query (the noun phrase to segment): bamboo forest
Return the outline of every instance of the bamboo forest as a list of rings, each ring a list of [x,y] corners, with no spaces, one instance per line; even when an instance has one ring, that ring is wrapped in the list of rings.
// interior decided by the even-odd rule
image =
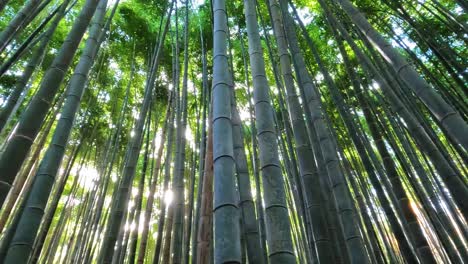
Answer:
[[[468,263],[468,0],[39,0],[0,0],[0,263],[11,264],[35,263],[162,264],[319,264]]]

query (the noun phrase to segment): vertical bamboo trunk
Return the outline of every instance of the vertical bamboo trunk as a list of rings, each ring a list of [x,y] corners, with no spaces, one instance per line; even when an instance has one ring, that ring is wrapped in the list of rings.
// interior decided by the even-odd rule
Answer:
[[[15,85],[15,89],[13,91],[10,95],[6,104],[2,109],[0,113],[0,133],[4,129],[6,124],[19,100],[22,93],[24,93],[28,83],[35,70],[45,53],[49,42],[58,25],[58,24],[65,14],[66,8],[70,0],[65,0],[62,4],[54,20],[45,33],[39,45],[35,50],[23,72],[21,76],[17,81]]]
[[[132,222],[135,222],[135,227],[130,233],[130,239],[128,249],[129,249],[128,262],[129,264],[133,264],[135,263],[137,243],[138,241],[138,235],[140,227],[141,213],[143,198],[145,182],[146,175],[148,170],[148,162],[150,150],[150,141],[151,119],[151,114],[149,114],[147,124],[147,133],[146,137],[147,137],[145,144],[145,151],[143,164],[139,182],[138,187],[138,191],[137,196],[135,199],[135,204],[136,208],[134,210]],[[150,152],[153,153],[153,151]]]
[[[205,158],[203,182],[201,187],[202,191],[200,207],[200,217],[197,238],[197,252],[196,256],[197,258],[196,263],[212,263],[212,257],[210,253],[210,248],[212,245],[211,238],[212,240],[213,218],[213,172],[213,139],[212,137],[213,127],[209,126],[207,137],[207,149]],[[211,121],[211,112],[209,118]]]
[[[198,179],[197,196],[197,200],[196,204],[197,206],[193,225],[194,225],[192,237],[192,242],[191,259],[193,264],[197,264],[198,259],[197,254],[198,253],[197,249],[199,224],[201,216],[201,205],[202,193],[204,178],[204,169],[205,157],[207,142],[206,144],[207,133],[206,129],[208,105],[209,99],[207,74],[206,55],[204,44],[204,39],[202,33],[203,32],[200,25],[200,36],[202,51],[202,86],[203,86],[200,100],[203,114],[202,113],[201,126],[201,135],[199,145],[199,158]]]
[[[192,151],[191,156],[191,168],[189,181],[190,185],[188,196],[188,203],[185,207],[186,212],[185,213],[186,217],[184,227],[184,251],[183,256],[184,258],[183,263],[187,264],[191,263],[190,260],[192,258],[190,255],[191,238],[193,226],[192,223],[193,223],[194,209],[194,203],[195,182],[196,182],[195,176],[197,172],[196,169],[197,163],[196,158],[195,151]],[[197,128],[197,132],[195,138],[198,139],[199,137],[199,132]]]
[[[144,217],[145,221],[143,224],[143,230],[141,234],[141,240],[139,246],[137,262],[139,264],[143,264],[145,259],[149,229],[149,225],[151,217],[151,213],[153,208],[155,194],[161,166],[162,156],[166,139],[166,135],[171,118],[172,93],[170,91],[169,96],[167,108],[165,116],[166,121],[162,130],[161,137],[161,142],[157,152],[156,159],[156,164],[154,170],[152,182],[150,185],[149,196],[147,200]],[[160,233],[157,234],[160,236]]]
[[[174,111],[170,111],[170,115],[168,118],[168,130],[166,150],[164,178],[163,183],[160,201],[159,203],[160,207],[160,213],[158,221],[157,237],[155,245],[155,249],[153,255],[153,263],[159,263],[161,249],[162,247],[162,241],[165,223],[166,215],[166,207],[168,207],[168,210],[172,210],[170,206],[166,204],[164,196],[168,189],[168,185],[170,180],[170,166],[172,158],[174,124]],[[171,110],[173,107],[173,93],[171,93],[170,106]],[[166,231],[166,236],[168,235]]]
[[[278,146],[276,140],[276,132],[274,124],[273,111],[269,94],[269,85],[266,77],[264,61],[257,21],[255,2],[251,0],[244,0],[244,12],[246,19],[248,37],[250,61],[253,81],[255,109],[257,133],[260,157],[260,166],[262,174],[266,221],[266,230],[269,253],[269,259],[270,263],[296,263],[291,234],[291,229],[286,201],[286,196],[284,188],[284,182],[278,154]]]
[[[188,43],[189,39],[188,32],[189,23],[188,19],[189,7],[189,1],[185,0],[185,7],[184,40],[184,67],[182,89],[176,115],[177,125],[176,154],[175,158],[173,187],[174,195],[173,206],[174,204],[174,214],[173,235],[171,243],[171,262],[175,264],[179,264],[183,263],[185,259],[183,247],[184,241],[184,233],[185,206],[184,185],[186,153],[186,142],[185,133],[187,125],[187,118],[188,66],[189,61],[188,54]],[[175,89],[178,90],[180,73],[179,66],[179,55],[177,27],[178,27],[176,14],[176,39],[175,66],[176,68]]]
[[[328,263],[332,261],[332,254],[330,241],[328,231],[323,213],[320,194],[321,188],[318,171],[313,161],[314,157],[310,144],[305,124],[303,110],[299,103],[298,96],[295,90],[292,72],[290,56],[288,52],[286,38],[281,17],[281,10],[278,2],[274,0],[270,0],[269,5],[274,28],[280,61],[282,74],[287,94],[288,110],[293,129],[297,156],[299,161],[300,172],[303,179],[304,188],[307,198],[307,207],[311,218],[313,236],[318,255],[319,261]]]
[[[28,0],[25,4],[21,10],[14,17],[7,26],[0,34],[0,54],[4,51],[9,43],[13,37],[20,29],[27,20],[27,19],[31,14],[41,2],[41,0]]]
[[[411,207],[410,201],[404,189],[395,165],[391,156],[386,147],[381,134],[378,129],[373,116],[372,116],[360,90],[356,90],[358,100],[361,105],[372,136],[382,159],[385,169],[392,184],[391,192],[393,192],[398,201],[397,208],[402,211],[402,215],[405,218],[401,220],[406,222],[410,233],[413,239],[414,244],[419,252],[420,256],[426,256],[423,258],[427,258],[432,254],[423,232],[423,227],[418,222],[417,216]],[[360,89],[360,86],[355,86],[354,89]]]
[[[46,123],[38,141],[32,154],[27,165],[23,168],[15,182],[12,190],[7,198],[7,202],[2,209],[2,216],[0,219],[0,232],[3,230],[15,204],[20,200],[20,193],[23,197],[25,193],[30,188],[26,188],[30,183],[32,179],[31,175],[35,174],[34,166],[37,166],[40,161],[39,158],[54,123],[55,118],[50,118]],[[61,103],[57,104],[60,108]],[[58,111],[54,111],[54,113],[58,113]]]
[[[29,257],[33,243],[43,216],[45,207],[64,154],[66,145],[73,126],[73,122],[82,96],[84,91],[86,79],[101,41],[100,37],[103,28],[106,6],[107,1],[102,1],[98,7],[97,11],[90,30],[90,35],[86,43],[84,54],[80,59],[74,75],[71,79],[65,102],[50,145],[41,163],[30,192],[24,211],[22,214],[5,259],[5,263],[21,263],[26,261]]]
[[[260,242],[260,236],[259,229],[255,215],[255,209],[253,199],[252,200],[250,177],[248,170],[247,159],[245,153],[245,148],[243,139],[241,122],[239,114],[234,103],[232,111],[233,115],[232,119],[233,125],[234,155],[236,163],[236,167],[240,200],[240,207],[242,215],[243,232],[245,236],[248,259],[249,263],[254,263],[263,264],[263,259],[262,248]]]
[[[239,223],[239,210],[237,204],[237,196],[235,182],[235,162],[233,148],[232,113],[231,108],[232,92],[228,60],[228,56],[226,51],[228,34],[225,0],[214,0],[213,5],[214,26],[213,35],[213,84],[212,88],[213,108],[212,118],[213,134],[213,163],[214,185],[213,205],[214,245],[214,263],[241,263],[241,246],[240,241],[241,233]]]
[[[399,202],[394,205],[397,207],[397,211],[402,210],[400,216],[404,216],[403,223],[408,228],[412,235],[416,247],[421,251],[421,255],[427,255],[429,258],[432,254],[429,247],[418,226],[418,223],[411,209],[408,198],[407,198],[400,181],[395,167],[384,144],[383,143],[375,125],[372,121],[372,117],[369,112],[364,109],[365,116],[380,153],[383,155],[384,165],[389,176],[388,176],[392,181],[393,188],[390,193],[395,192],[395,195]],[[348,116],[347,111],[344,107],[344,102],[339,92],[330,75],[321,61],[317,49],[303,27],[303,31],[315,58],[331,92],[335,102],[339,107],[341,115],[349,129],[354,130]],[[347,71],[353,82],[354,89],[360,89],[356,78],[348,65],[348,60],[342,45],[338,44],[344,60]],[[358,99],[363,100],[360,92],[358,95]],[[354,136],[353,136],[353,141],[359,140]],[[364,152],[363,155],[367,155]]]
[[[33,253],[31,259],[32,262],[35,263],[37,262],[41,253],[48,232],[52,223],[53,217],[57,209],[59,201],[68,179],[72,168],[79,153],[80,149],[83,144],[83,137],[78,146],[74,150],[66,169],[59,182],[59,186],[57,188],[56,193],[44,217],[43,227],[40,228],[38,235],[34,244]]]
[[[321,151],[324,159],[331,184],[345,238],[347,250],[351,263],[367,263],[368,259],[363,246],[358,225],[355,217],[354,206],[351,196],[347,189],[347,185],[342,171],[339,164],[339,159],[337,155],[334,141],[328,130],[325,120],[324,121],[320,102],[320,98],[317,93],[309,72],[307,71],[303,57],[298,46],[298,42],[296,37],[292,19],[288,11],[287,2],[284,0],[280,0],[280,4],[286,29],[286,34],[293,59],[294,67],[296,71],[297,77],[303,89],[317,136],[320,140]]]
[[[173,205],[168,207],[167,219],[166,220],[167,224],[165,226],[164,247],[162,250],[161,263],[170,263],[171,261],[171,249],[170,247],[171,245],[173,225],[174,221],[173,220],[174,211],[174,207]],[[155,257],[153,261],[153,263],[159,263],[159,259],[158,261],[157,258],[156,254]]]
[[[361,13],[349,0],[333,0],[338,3],[376,48],[382,55],[394,68],[398,75],[408,86],[425,104],[453,139],[460,144],[466,149],[468,149],[468,125],[454,109],[448,104],[442,98],[418,73],[406,60],[401,54],[400,54],[378,33]]]
[[[365,71],[369,75],[368,79],[376,78],[382,88],[382,91],[389,101],[391,108],[405,120],[408,130],[412,133],[414,138],[422,150],[429,156],[435,167],[447,185],[448,188],[451,192],[455,201],[460,208],[463,214],[466,214],[467,208],[467,204],[463,202],[468,190],[465,184],[461,183],[457,170],[451,166],[424,129],[424,125],[420,123],[401,100],[395,93],[385,79],[364,54],[356,45],[342,25],[336,19],[333,15],[329,15],[328,17],[332,23],[332,25],[337,27],[343,37],[350,45]],[[321,5],[324,9],[328,7]]]
[[[3,205],[5,198],[9,191],[17,173],[24,161],[29,151],[31,146],[39,131],[41,125],[50,107],[53,99],[72,61],[74,55],[92,17],[99,1],[97,0],[87,0],[82,10],[52,64],[45,74],[38,91],[23,114],[15,134],[8,144],[0,159],[0,170],[2,173],[0,176],[0,206]]]
[[[13,64],[14,64],[26,53],[27,49],[31,49],[37,42],[43,38],[46,34],[45,32],[39,36],[39,34],[56,15],[59,11],[61,9],[65,11],[67,7],[69,1],[65,1],[56,7],[37,27],[19,46],[8,59],[1,65],[0,70],[0,77],[4,75],[6,71],[10,69]],[[63,12],[65,15],[67,12]]]
[[[37,171],[37,167],[41,160],[36,160],[38,161],[28,164],[28,167],[24,168],[24,172],[28,178],[27,178],[21,191],[21,197],[18,197],[17,206],[16,212],[14,213],[14,217],[9,225],[9,227],[2,240],[0,246],[0,262],[3,261],[14,234],[20,218],[21,213],[20,212],[24,209],[25,203],[30,192],[31,187],[34,179],[33,175],[35,175]],[[65,96],[61,96],[56,105],[57,105],[55,110],[48,118],[42,133],[41,139],[37,143],[41,148],[36,149],[31,158],[38,158],[41,153],[42,148],[46,142],[48,136],[51,130],[55,120],[52,116],[56,116],[59,112]],[[3,213],[7,213],[7,211],[3,211]]]
[[[119,234],[123,231],[123,227],[124,223],[123,219],[127,208],[127,203],[130,193],[130,187],[134,177],[140,149],[141,148],[142,134],[144,125],[152,97],[155,79],[155,75],[157,71],[162,50],[162,45],[169,27],[170,15],[172,11],[174,1],[172,2],[169,9],[166,24],[160,38],[159,44],[155,50],[155,54],[151,61],[150,74],[147,78],[147,84],[145,88],[145,95],[141,106],[138,120],[135,129],[135,136],[133,137],[129,147],[127,150],[127,161],[124,168],[122,181],[117,192],[114,214],[110,216],[109,223],[107,227],[105,238],[101,248],[100,257],[100,262],[106,263],[110,263],[114,254],[114,246]]]
[[[266,242],[266,236],[264,216],[264,211],[262,205],[262,195],[260,187],[259,165],[257,149],[256,130],[253,114],[254,108],[252,100],[248,100],[248,109],[250,120],[250,131],[251,135],[250,140],[252,145],[250,150],[250,144],[248,147],[250,153],[252,168],[254,176],[255,184],[256,198],[255,202],[256,210],[258,214],[258,221],[262,251],[263,263],[268,263],[267,249]],[[246,61],[244,44],[242,35],[240,35],[241,51],[242,57],[243,59],[244,73],[247,90],[247,94],[248,98],[252,98],[252,94],[250,88],[247,59]]]

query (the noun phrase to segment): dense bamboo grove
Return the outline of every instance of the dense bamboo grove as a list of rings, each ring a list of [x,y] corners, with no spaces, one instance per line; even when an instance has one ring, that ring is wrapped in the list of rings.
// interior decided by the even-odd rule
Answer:
[[[182,263],[282,263],[463,263],[468,261],[468,115],[468,20],[466,0],[255,0],[233,1],[174,0],[160,1],[132,0],[0,0],[0,263]]]

